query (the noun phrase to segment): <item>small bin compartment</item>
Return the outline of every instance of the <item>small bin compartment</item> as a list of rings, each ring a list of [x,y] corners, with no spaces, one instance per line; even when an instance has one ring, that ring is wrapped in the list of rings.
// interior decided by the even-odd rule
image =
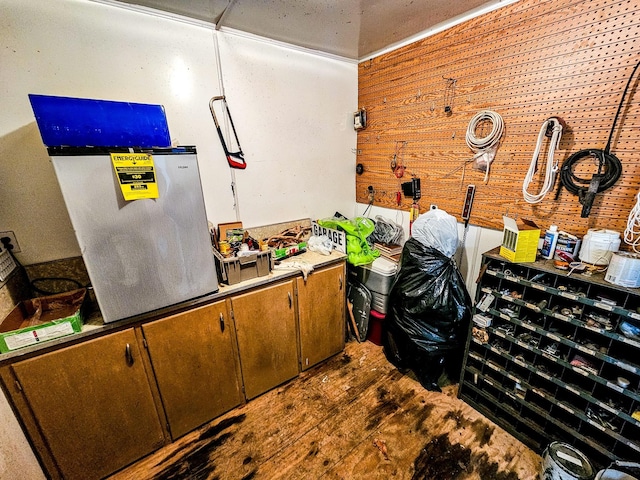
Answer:
[[[218,276],[220,283],[231,285],[239,283],[250,279],[267,275],[271,272],[271,251],[260,251],[244,257],[236,257],[224,258],[217,250],[213,250]]]

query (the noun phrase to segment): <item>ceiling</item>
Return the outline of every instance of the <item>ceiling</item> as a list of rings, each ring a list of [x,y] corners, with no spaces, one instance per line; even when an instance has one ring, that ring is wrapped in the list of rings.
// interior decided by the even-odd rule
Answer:
[[[279,0],[122,0],[110,2],[145,7],[213,24],[218,28],[227,27],[275,40],[355,60],[366,59],[383,50],[397,46],[443,24],[509,3],[514,0]]]

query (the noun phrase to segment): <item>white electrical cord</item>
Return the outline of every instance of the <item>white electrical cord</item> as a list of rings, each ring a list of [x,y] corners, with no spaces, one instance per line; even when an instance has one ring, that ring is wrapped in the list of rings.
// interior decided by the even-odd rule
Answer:
[[[624,242],[632,246],[635,253],[640,253],[638,246],[640,243],[640,191],[636,196],[636,202],[629,214],[626,227],[624,233]]]
[[[474,161],[479,160],[486,163],[484,182],[488,181],[490,166],[495,156],[497,148],[504,131],[504,122],[501,116],[496,112],[488,110],[479,111],[470,121],[466,133],[466,142],[470,149],[476,152],[473,159]],[[485,137],[481,138],[477,138],[475,134],[477,126],[484,121],[492,121],[492,131]]]
[[[558,162],[554,160],[555,150],[558,148],[562,133],[562,126],[559,120],[555,117],[551,117],[544,122],[541,128],[538,138],[536,146],[528,171],[524,180],[522,190],[525,201],[532,204],[541,202],[547,194],[553,189],[558,168]],[[552,136],[549,145],[546,164],[544,181],[539,194],[529,194],[528,189],[537,170],[537,165],[542,145],[547,129],[550,124],[552,125]]]

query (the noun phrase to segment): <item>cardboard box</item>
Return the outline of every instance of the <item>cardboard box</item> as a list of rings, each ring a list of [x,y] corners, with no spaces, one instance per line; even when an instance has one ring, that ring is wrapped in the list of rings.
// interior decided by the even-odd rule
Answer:
[[[261,251],[251,255],[243,257],[234,257],[224,258],[217,250],[213,249],[218,275],[219,281],[228,285],[232,285],[257,277],[268,275],[271,270],[271,251]]]
[[[540,236],[540,228],[532,221],[521,219],[517,221],[509,217],[503,216],[504,227],[502,244],[500,248],[500,255],[510,261],[515,263],[534,262],[536,258],[538,243]]]
[[[59,294],[31,299],[20,303],[7,315],[0,325],[0,352],[4,353],[75,333],[81,331],[83,322],[84,310],[87,300],[86,288],[76,290]]]

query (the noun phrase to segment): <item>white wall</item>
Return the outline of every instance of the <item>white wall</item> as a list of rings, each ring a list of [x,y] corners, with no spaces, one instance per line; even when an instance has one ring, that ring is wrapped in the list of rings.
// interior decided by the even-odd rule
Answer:
[[[224,90],[248,165],[246,171],[235,170],[240,219],[249,227],[306,217],[321,217],[352,208],[355,200],[354,180],[356,135],[351,125],[351,114],[357,107],[357,64],[229,31],[221,31],[82,0],[58,0],[50,3],[37,0],[0,0],[0,179],[0,231],[13,230],[23,251],[16,256],[26,265],[80,254],[55,176],[39,134],[27,95],[33,93],[161,104],[165,106],[172,139],[182,145],[197,145],[208,219],[214,224],[237,220],[231,186],[232,179],[207,105],[211,97],[222,94],[215,41],[217,37]]]
[[[16,255],[24,265],[81,255],[50,162],[41,140],[27,96],[32,93],[160,104],[165,106],[172,139],[182,145],[197,145],[208,218],[213,224],[236,220],[230,173],[207,106],[211,97],[222,94],[214,39],[217,34],[224,88],[248,165],[247,170],[235,172],[241,219],[249,227],[306,217],[317,218],[353,208],[356,135],[352,127],[351,115],[357,108],[357,64],[231,32],[215,33],[213,29],[192,25],[83,0],[0,0],[0,231],[14,230],[22,252]],[[0,478],[42,478],[41,471],[1,391],[0,396]]]

